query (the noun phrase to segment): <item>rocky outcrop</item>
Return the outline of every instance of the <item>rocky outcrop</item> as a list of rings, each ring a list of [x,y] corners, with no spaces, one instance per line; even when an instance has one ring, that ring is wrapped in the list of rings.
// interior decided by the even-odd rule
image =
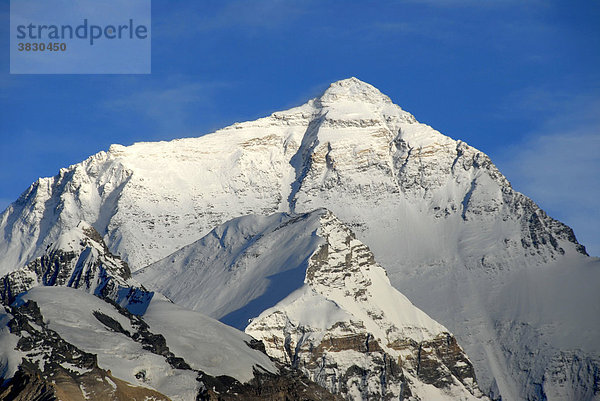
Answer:
[[[452,386],[457,380],[473,394],[480,394],[477,385],[473,365],[457,342],[454,336],[448,333],[442,333],[432,339],[420,342],[410,341],[395,341],[387,345],[391,348],[404,354],[402,367],[424,383],[429,384],[441,389]]]
[[[64,234],[47,251],[43,256],[37,258],[25,266],[0,278],[0,301],[5,305],[9,305],[16,299],[18,295],[36,286],[62,286],[80,289],[100,297],[111,300],[138,314],[143,313],[153,294],[131,279],[131,273],[127,263],[111,253],[96,230],[82,221],[77,227]]]
[[[252,401],[284,401],[289,400],[318,401],[340,401],[345,400],[338,395],[333,394],[309,379],[303,374],[297,370],[286,368],[282,366],[280,374],[275,375],[264,372],[256,371],[254,379],[247,383],[242,384],[227,377],[216,377],[200,376],[203,386],[199,393],[198,399],[204,401],[231,401],[235,400]]]
[[[300,370],[320,385],[351,400],[383,399],[426,399],[434,394],[441,399],[449,399],[460,394],[463,399],[485,399],[478,387],[472,364],[454,337],[444,328],[415,307],[405,298],[391,287],[384,270],[377,264],[369,248],[356,239],[353,233],[328,211],[322,211],[317,235],[325,240],[313,254],[308,262],[304,287],[264,312],[247,327],[246,332],[263,341],[268,354],[280,361]]]

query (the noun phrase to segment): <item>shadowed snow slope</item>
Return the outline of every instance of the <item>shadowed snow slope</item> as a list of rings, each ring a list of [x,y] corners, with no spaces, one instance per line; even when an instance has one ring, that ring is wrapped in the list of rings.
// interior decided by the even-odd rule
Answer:
[[[552,325],[542,325],[510,301],[513,290],[499,291],[518,282],[519,272],[526,271],[532,282],[550,266],[561,265],[574,272],[572,281],[587,277],[579,269],[600,270],[598,260],[588,258],[570,228],[546,215],[532,200],[514,190],[485,154],[458,140],[452,139],[419,122],[371,85],[352,78],[333,83],[325,93],[301,106],[253,121],[235,124],[204,137],[154,143],[139,143],[127,147],[116,145],[62,171],[55,177],[39,179],[0,216],[0,273],[12,271],[43,255],[47,246],[55,242],[60,233],[86,220],[102,235],[110,251],[126,260],[134,271],[158,261],[209,233],[213,228],[233,218],[249,214],[268,215],[278,212],[302,213],[325,206],[356,233],[357,238],[368,246],[388,273],[392,285],[454,333],[473,361],[482,388],[506,399],[552,399],[561,388],[581,394],[597,394],[599,346],[586,351],[580,346],[582,333],[599,329],[596,318],[582,316],[578,322],[582,329],[554,344],[555,335],[568,325],[557,318]],[[540,342],[537,359],[531,357],[531,348],[506,332],[507,318],[525,323],[532,336],[544,335],[553,342]],[[561,304],[565,315],[580,315],[580,305],[567,296]],[[585,370],[591,374],[569,376],[564,383],[553,372]],[[596,301],[595,291],[578,295],[586,305]],[[219,304],[218,296],[212,307],[236,312],[239,306]],[[513,309],[507,314],[494,311],[497,304]],[[243,298],[259,299],[252,292],[239,294]],[[255,291],[264,294],[264,280]],[[227,321],[241,322],[242,314]],[[264,307],[258,300],[254,312]],[[292,268],[282,274],[297,274]]]
[[[207,236],[160,261],[135,273],[136,279],[165,295],[178,304],[196,310],[242,329],[248,324],[248,319],[255,317],[303,285],[308,260],[324,239],[315,234],[319,226],[322,211],[296,216],[280,213],[267,216],[247,216],[234,219],[212,230]]]

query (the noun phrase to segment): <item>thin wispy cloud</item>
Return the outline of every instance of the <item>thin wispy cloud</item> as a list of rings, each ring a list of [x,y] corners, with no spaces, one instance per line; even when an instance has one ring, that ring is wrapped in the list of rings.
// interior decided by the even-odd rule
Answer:
[[[146,120],[150,120],[156,127],[158,131],[163,132],[167,131],[180,136],[194,128],[192,120],[198,117],[198,115],[208,111],[212,108],[212,98],[215,90],[228,86],[228,83],[210,83],[176,79],[165,83],[157,84],[151,88],[140,90],[133,87],[129,90],[125,90],[106,101],[102,105],[106,110],[116,113],[134,114]]]
[[[600,97],[589,94],[572,96],[560,91],[552,92],[542,89],[531,88],[521,92],[521,101],[514,103],[515,107],[522,107],[538,113],[546,113],[547,116],[539,128],[530,133],[522,143],[510,147],[500,154],[499,164],[516,189],[528,195],[552,216],[573,227],[579,241],[585,245],[591,255],[600,256],[600,210],[598,202],[600,198],[600,131]]]
[[[375,22],[362,27],[366,29],[366,34],[375,38],[385,35],[400,35],[410,38],[420,38],[451,46],[467,46],[474,43],[483,43],[487,47],[510,47],[514,40],[531,40],[556,29],[552,23],[537,18],[541,12],[539,7],[533,7],[533,4],[510,0],[494,1],[470,0],[416,0],[402,2],[412,6],[411,13],[403,13],[400,7],[398,13],[399,18],[390,19],[384,14]],[[514,14],[511,19],[496,18],[500,12],[505,12],[510,9],[514,10]],[[480,21],[485,21],[485,23],[475,23]]]
[[[367,27],[365,27],[366,33],[376,39],[382,34],[393,35],[402,35],[432,39],[436,41],[448,43],[459,40],[461,35],[461,25],[454,21],[446,20],[443,18],[419,18],[415,18],[405,19],[401,21],[388,21],[378,22]]]
[[[506,100],[503,107],[506,110],[517,108],[523,111],[528,112],[541,113],[547,116],[542,124],[547,128],[553,125],[563,123],[567,120],[575,120],[578,124],[595,122],[600,119],[600,97],[597,92],[574,93],[567,90],[548,87],[525,87],[518,91],[512,93]],[[589,84],[590,88],[595,88],[600,89],[600,83],[596,84],[590,79]]]

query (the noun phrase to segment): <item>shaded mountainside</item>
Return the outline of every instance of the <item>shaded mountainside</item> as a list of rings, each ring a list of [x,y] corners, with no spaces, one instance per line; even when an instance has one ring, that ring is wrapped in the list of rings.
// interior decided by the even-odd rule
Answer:
[[[216,228],[203,239],[136,273],[135,277],[150,288],[159,290],[183,305],[236,325],[264,343],[267,353],[283,364],[299,370],[320,385],[351,400],[376,399],[484,399],[478,388],[472,364],[447,329],[427,316],[390,285],[385,272],[375,261],[374,256],[330,211],[320,209],[309,213],[296,215],[281,213],[269,216],[247,216],[235,219]]]
[[[588,305],[599,305],[597,291],[581,291],[576,288],[599,282],[600,261],[589,258],[569,227],[551,218],[530,199],[515,191],[485,154],[459,140],[453,140],[417,120],[368,83],[352,78],[333,83],[322,95],[298,107],[252,121],[232,125],[207,136],[165,142],[116,146],[60,171],[55,177],[39,179],[0,215],[0,274],[6,274],[43,256],[62,234],[86,220],[100,233],[110,251],[128,263],[133,272],[161,260],[194,241],[202,239],[217,226],[233,218],[250,214],[269,216],[277,212],[304,213],[326,206],[367,245],[388,273],[391,284],[456,336],[471,360],[483,391],[504,399],[593,399],[599,395],[593,374],[558,375],[553,372],[598,371],[599,346],[587,340],[587,333],[600,330],[600,313]],[[553,305],[560,304],[559,315],[544,307],[544,295],[539,291],[527,308],[509,301],[522,291],[518,280],[525,273],[530,283],[549,281],[554,286],[561,274],[554,266],[563,266],[574,281],[565,297],[562,290],[553,293]],[[270,306],[256,301],[245,312],[228,316],[213,308],[226,322],[238,324],[252,308],[253,318],[286,296],[286,286]],[[263,280],[257,289],[239,293],[242,300],[256,298],[270,283]],[[212,307],[235,312],[241,307],[238,303],[220,303],[218,293]],[[528,343],[511,334],[511,327],[527,327]],[[528,312],[540,309],[544,312],[533,319]],[[506,305],[510,310],[499,310],[496,305]],[[291,269],[287,274],[299,274],[300,270]]]

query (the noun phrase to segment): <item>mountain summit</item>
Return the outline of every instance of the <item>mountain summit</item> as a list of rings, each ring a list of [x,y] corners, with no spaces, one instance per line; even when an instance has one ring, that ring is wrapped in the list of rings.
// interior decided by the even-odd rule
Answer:
[[[505,399],[591,399],[598,396],[600,349],[592,337],[600,328],[600,314],[593,308],[600,303],[598,291],[580,291],[600,281],[598,260],[589,258],[569,227],[545,214],[531,199],[515,191],[487,155],[461,141],[452,139],[417,120],[372,86],[354,78],[335,82],[320,96],[300,106],[253,121],[238,123],[202,137],[128,146],[114,145],[78,164],[62,169],[55,177],[39,179],[0,215],[0,274],[11,272],[38,258],[66,232],[85,220],[100,234],[111,253],[126,261],[133,272],[160,261],[209,233],[217,226],[243,215],[303,214],[326,207],[372,251],[378,263],[386,270],[391,284],[419,307],[454,333],[472,362],[480,385],[487,394]]]
[[[310,210],[329,205],[322,202],[338,192],[348,193],[351,198],[361,195],[380,199],[393,196],[383,207],[408,211],[401,203],[426,216],[445,217],[433,224],[444,224],[458,215],[466,226],[470,216],[486,209],[495,220],[501,214],[512,213],[522,227],[508,238],[509,248],[524,246],[527,253],[584,252],[569,228],[547,217],[533,202],[514,191],[486,155],[460,141],[455,141],[416,120],[372,86],[355,78],[334,82],[321,96],[301,106],[250,122],[239,123],[202,137],[154,143],[137,143],[131,146],[114,145],[80,163],[61,170],[57,176],[39,179],[0,215],[0,225],[5,237],[0,244],[0,273],[6,273],[40,256],[63,232],[83,221],[90,222],[103,237],[110,250],[124,259],[134,271],[166,256],[177,249],[202,236],[215,226],[239,215],[258,212],[268,214],[278,211]],[[405,258],[417,252],[417,261],[435,254],[418,252],[430,238],[428,228],[414,228],[411,235],[419,245],[408,244],[399,248]],[[452,257],[463,234],[443,238],[443,249]],[[343,218],[357,219],[343,200],[333,212]],[[474,264],[481,261],[483,249],[474,249]]]
[[[384,103],[391,104],[392,102],[390,98],[379,91],[377,88],[354,77],[341,80],[332,83],[326,91],[322,95],[318,97],[319,101],[324,105],[332,104],[341,101],[356,103]]]

